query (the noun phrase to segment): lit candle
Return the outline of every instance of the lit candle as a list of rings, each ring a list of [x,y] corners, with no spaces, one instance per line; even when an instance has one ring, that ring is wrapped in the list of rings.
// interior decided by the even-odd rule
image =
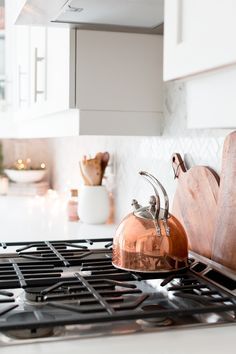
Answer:
[[[30,169],[31,164],[31,160],[32,159],[28,158],[26,160],[26,169]]]
[[[21,170],[25,169],[26,167],[26,166],[22,159],[18,159],[15,165],[16,169]]]

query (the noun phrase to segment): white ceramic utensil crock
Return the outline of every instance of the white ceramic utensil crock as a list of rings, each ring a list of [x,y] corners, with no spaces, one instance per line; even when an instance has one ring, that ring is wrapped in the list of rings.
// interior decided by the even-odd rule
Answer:
[[[78,207],[78,214],[81,221],[88,224],[102,224],[106,222],[109,216],[109,196],[105,186],[83,186],[79,194]]]

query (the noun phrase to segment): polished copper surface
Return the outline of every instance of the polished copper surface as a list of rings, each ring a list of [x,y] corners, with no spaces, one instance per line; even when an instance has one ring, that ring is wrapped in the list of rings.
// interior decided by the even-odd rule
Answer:
[[[178,220],[173,215],[169,214],[167,221],[169,229],[169,235],[167,235],[166,228],[166,224],[163,220],[159,220],[159,224],[161,231],[158,237],[155,220],[140,218],[131,213],[125,217],[119,226],[116,232],[113,243],[113,265],[116,267],[129,270],[144,272],[167,272],[185,267],[189,264],[187,262],[188,248],[187,237],[184,229]]]
[[[154,176],[147,172],[143,171],[139,172],[153,188],[155,195],[151,196],[149,200],[149,206],[143,207],[134,199],[132,203],[134,208],[134,212],[126,216],[118,227],[113,242],[113,257],[112,262],[115,267],[138,272],[168,272],[181,269],[188,266],[188,247],[187,236],[183,227],[179,221],[174,216],[169,213],[169,199],[166,191],[163,185]],[[158,191],[161,192],[165,207],[163,208],[160,207],[160,196]]]

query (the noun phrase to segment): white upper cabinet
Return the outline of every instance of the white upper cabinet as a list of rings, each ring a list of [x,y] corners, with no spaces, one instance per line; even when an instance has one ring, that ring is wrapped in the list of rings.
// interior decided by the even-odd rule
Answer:
[[[30,68],[29,66],[30,72],[30,99],[31,105],[43,103],[47,101],[47,71],[48,73],[47,66],[48,57],[47,48],[47,29],[43,27],[33,26],[30,29]]]
[[[236,102],[235,98],[236,86],[236,65],[230,66],[221,70],[212,71],[203,75],[199,75],[186,81],[186,105],[188,121],[187,122],[189,128],[236,128]]]
[[[126,111],[140,111],[153,112],[162,111],[162,66],[163,62],[162,57],[162,36],[141,34],[77,30],[77,103],[80,109],[84,109],[89,108],[95,110]]]
[[[5,113],[11,113],[11,117],[16,112],[28,109],[31,103],[30,90],[30,86],[31,74],[30,69],[31,65],[30,60],[30,30],[29,26],[14,26],[19,11],[23,1],[19,0],[13,2],[10,0],[5,0],[5,56],[6,88],[6,106]]]
[[[17,16],[14,2],[10,0],[5,0],[6,16],[6,80],[7,84],[6,91],[7,111],[14,115],[16,121],[38,118],[47,115],[67,110],[75,103],[71,101],[70,94],[70,71],[72,68],[70,65],[70,57],[75,51],[75,38],[72,42],[73,31],[68,28],[49,28],[41,26],[15,25]],[[73,46],[74,50],[70,47]]]
[[[78,30],[77,35],[76,83],[76,104],[80,111],[80,126],[82,134],[104,134],[127,135],[154,135],[159,134],[163,108],[162,103],[163,92],[162,81],[163,51],[162,36],[138,34],[96,31]]]
[[[73,31],[62,28],[50,28],[38,26],[29,26],[30,39],[29,44],[30,60],[28,69],[29,71],[29,102],[28,109],[22,112],[22,116],[32,119],[70,109],[70,92],[69,88],[70,82],[70,67],[69,63],[70,53],[70,40]],[[15,27],[19,28],[22,26],[17,26]]]
[[[51,104],[51,111],[60,112],[67,109],[75,107],[75,31],[67,28],[61,28],[47,27],[47,45],[46,49],[47,53],[47,62],[46,83],[47,81],[46,96]]]
[[[63,28],[36,28],[31,29],[36,32],[35,37],[45,35],[47,39],[46,47],[31,46],[31,78],[31,105],[28,111],[32,116],[30,120],[27,114],[27,119],[22,119],[19,129],[21,137],[45,137],[71,135],[159,135],[163,111],[163,82],[162,78],[163,68],[163,37],[158,35],[152,35],[83,30],[69,31],[70,39]],[[42,29],[46,32],[36,33]],[[37,41],[30,36],[33,43]]]
[[[165,0],[165,10],[164,21],[165,25],[164,48],[164,81],[181,78],[224,66],[236,63],[236,48],[235,44],[236,22],[236,0]]]
[[[15,109],[27,109],[30,105],[30,99],[31,101],[30,92],[30,46],[29,48],[30,40],[30,32],[29,27],[25,26],[20,26],[15,29],[15,36],[16,52],[14,57],[16,61],[14,65],[17,74],[15,79],[16,85],[16,95],[14,105],[15,103]]]
[[[51,23],[54,6],[58,6],[58,1],[46,6],[50,13],[50,19],[43,26],[41,21],[46,15],[41,6],[45,6],[46,2],[17,0],[18,6],[11,0],[6,0],[6,11],[10,14],[6,30],[9,34],[8,49],[8,69],[11,85],[10,95],[12,124],[16,137],[50,137],[74,135],[159,135],[163,111],[163,35],[77,29],[72,29],[68,27],[62,27]],[[148,29],[155,21],[151,17]],[[162,9],[162,2],[158,8]]]

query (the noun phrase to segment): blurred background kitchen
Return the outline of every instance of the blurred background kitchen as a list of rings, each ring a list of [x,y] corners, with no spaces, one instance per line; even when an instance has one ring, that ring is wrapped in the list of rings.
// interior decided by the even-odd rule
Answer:
[[[185,157],[189,167],[195,164],[209,165],[220,173],[221,150],[224,139],[229,130],[226,123],[225,129],[216,129],[212,123],[208,124],[212,128],[189,129],[188,124],[189,113],[187,107],[186,83],[182,81],[172,81],[164,83],[161,76],[161,89],[158,94],[159,110],[160,115],[159,122],[161,134],[149,134],[142,136],[137,133],[125,135],[121,133],[117,136],[105,133],[79,135],[76,131],[72,134],[65,121],[66,112],[54,117],[46,115],[43,119],[15,118],[16,104],[20,109],[29,104],[30,96],[29,87],[35,87],[35,83],[29,84],[30,74],[35,68],[30,62],[30,50],[27,45],[35,39],[34,48],[37,44],[40,50],[45,33],[34,33],[34,27],[26,26],[13,26],[13,19],[21,6],[22,1],[15,2],[0,0],[0,134],[4,169],[12,168],[19,162],[28,160],[32,169],[43,164],[46,173],[41,181],[48,183],[49,198],[56,199],[62,195],[62,210],[66,208],[66,198],[70,198],[70,189],[78,189],[79,193],[83,183],[79,167],[79,163],[85,155],[91,158],[99,152],[109,151],[110,155],[110,160],[105,173],[104,183],[115,199],[115,217],[114,222],[118,222],[130,209],[131,200],[136,197],[143,203],[148,202],[142,199],[147,192],[137,171],[147,170],[157,176],[165,185],[171,200],[176,186],[170,160],[173,152],[179,152]],[[20,211],[21,199],[13,199],[17,208],[16,212],[2,206],[6,201],[8,197],[30,195],[38,200],[37,191],[32,186],[28,189],[17,188],[17,182],[10,181],[6,195],[0,197],[1,211],[1,219],[7,213],[10,221],[9,214],[16,215]],[[40,94],[45,83],[40,81],[45,75],[46,68],[41,68],[44,54],[38,54],[36,68],[39,72],[36,85],[36,93],[39,97],[39,101],[43,99]],[[51,75],[49,85],[55,88],[58,84],[58,79],[56,75]],[[61,81],[64,77],[63,72],[58,71],[61,75]],[[17,119],[18,131],[14,131]],[[66,66],[67,54],[63,60]],[[125,124],[120,119],[120,126]],[[33,107],[30,114],[35,112]],[[30,27],[32,33],[28,33]],[[67,121],[70,122],[70,114]]]

